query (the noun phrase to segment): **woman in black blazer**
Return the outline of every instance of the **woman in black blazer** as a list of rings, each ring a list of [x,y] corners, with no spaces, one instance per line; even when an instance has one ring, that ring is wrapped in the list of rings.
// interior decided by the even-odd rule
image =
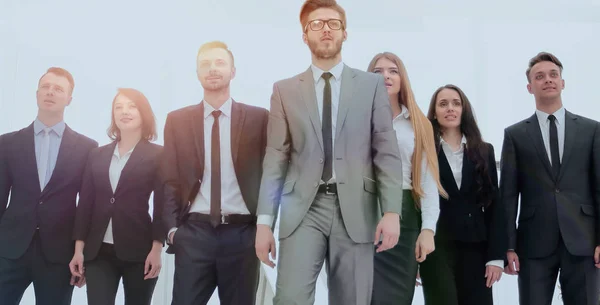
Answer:
[[[120,280],[122,279],[126,305],[150,304],[161,266],[161,255],[165,234],[161,222],[162,202],[161,189],[162,185],[158,170],[162,147],[149,142],[156,138],[154,114],[146,97],[140,92],[134,89],[125,88],[119,90],[113,101],[111,124],[108,133],[113,142],[91,151],[85,171],[77,209],[74,236],[76,243],[74,256],[70,264],[72,274],[80,277],[85,276],[87,283],[87,297],[89,305],[101,305],[114,304]],[[149,198],[153,191],[153,218],[149,214]]]
[[[497,199],[498,193],[498,181],[494,150],[492,145],[483,141],[474,116],[471,105],[463,91],[455,85],[447,85],[440,88],[433,94],[428,113],[428,117],[433,124],[438,155],[441,184],[449,196],[448,200],[440,196],[440,212],[435,239],[436,249],[420,267],[420,273],[426,305],[493,305],[492,285],[499,280],[503,272],[505,255],[507,248],[507,237],[502,215],[503,210]]]

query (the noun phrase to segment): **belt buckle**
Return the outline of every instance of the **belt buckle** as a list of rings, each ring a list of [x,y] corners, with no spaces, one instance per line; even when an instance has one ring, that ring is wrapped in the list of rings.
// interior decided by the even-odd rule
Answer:
[[[325,184],[326,187],[325,192],[328,195],[335,195],[335,193],[334,192],[330,192],[330,186],[333,184]]]
[[[221,224],[228,224],[228,222],[225,217],[227,216],[225,215],[221,215]]]

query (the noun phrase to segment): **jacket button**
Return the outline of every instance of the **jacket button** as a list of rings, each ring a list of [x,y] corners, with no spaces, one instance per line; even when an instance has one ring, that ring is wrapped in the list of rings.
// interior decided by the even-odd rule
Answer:
[[[323,158],[319,159],[319,163],[321,163],[321,164],[325,161],[322,159]]]
[[[41,202],[40,200],[39,204],[43,204],[42,200]]]
[[[556,193],[560,193],[560,189],[557,188],[555,191]]]
[[[472,217],[472,214],[470,213],[469,212],[468,217]]]
[[[110,199],[110,202],[111,204],[115,202],[115,198],[114,197]]]

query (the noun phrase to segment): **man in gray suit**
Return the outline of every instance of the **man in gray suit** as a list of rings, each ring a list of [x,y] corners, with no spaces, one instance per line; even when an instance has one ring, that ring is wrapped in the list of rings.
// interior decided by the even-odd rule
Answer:
[[[341,61],[341,45],[347,37],[345,11],[333,0],[307,0],[301,10],[300,19],[303,30],[303,39],[312,52],[312,65],[304,73],[275,83],[271,99],[267,143],[259,201],[256,252],[260,260],[269,266],[275,267],[268,254],[275,260],[275,244],[271,228],[281,205],[279,239],[280,243],[278,273],[274,304],[314,304],[315,284],[324,261],[327,261],[329,304],[365,305],[370,303],[372,289],[374,244],[379,244],[376,251],[384,251],[395,247],[400,233],[399,218],[402,204],[401,163],[396,137],[392,125],[392,114],[383,77],[350,68]]]

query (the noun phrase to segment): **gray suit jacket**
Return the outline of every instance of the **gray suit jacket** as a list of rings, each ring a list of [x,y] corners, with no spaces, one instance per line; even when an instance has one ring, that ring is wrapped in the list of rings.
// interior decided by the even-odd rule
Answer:
[[[377,224],[383,212],[402,213],[401,161],[395,132],[392,125],[392,113],[386,88],[382,76],[343,66],[341,89],[334,147],[333,165],[335,170],[341,211],[347,231],[351,239],[358,243],[373,242]],[[263,165],[263,175],[259,196],[258,215],[270,215],[276,218],[278,209],[281,205],[279,239],[286,238],[297,228],[308,210],[316,195],[324,164],[324,153],[321,126],[311,68],[301,74],[275,83],[271,100],[266,153]]]

